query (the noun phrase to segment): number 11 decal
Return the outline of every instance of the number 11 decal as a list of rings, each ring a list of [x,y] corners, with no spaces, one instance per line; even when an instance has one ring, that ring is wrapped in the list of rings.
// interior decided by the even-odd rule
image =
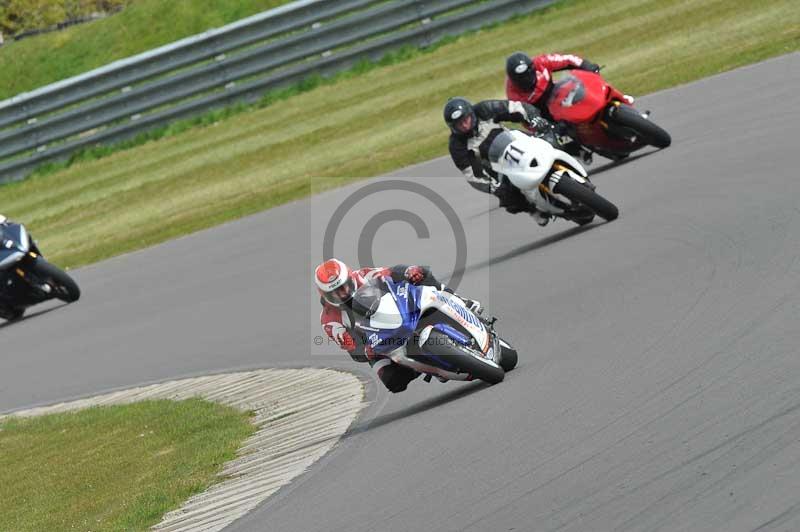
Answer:
[[[520,158],[524,152],[512,144],[511,144],[506,152],[504,158],[507,160],[511,160],[515,162],[513,163],[519,164],[521,159]],[[518,156],[511,155],[513,150]]]

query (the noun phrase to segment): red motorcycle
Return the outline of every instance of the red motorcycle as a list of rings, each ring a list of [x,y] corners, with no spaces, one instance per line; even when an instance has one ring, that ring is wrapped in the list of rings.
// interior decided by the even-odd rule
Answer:
[[[565,133],[588,150],[614,160],[623,159],[636,150],[648,145],[660,148],[667,148],[671,143],[671,137],[665,130],[649,120],[649,112],[642,113],[627,103],[624,95],[605,81],[601,75],[588,71],[572,70],[569,76],[555,83],[546,102],[548,110],[554,120],[562,125],[566,125]]]

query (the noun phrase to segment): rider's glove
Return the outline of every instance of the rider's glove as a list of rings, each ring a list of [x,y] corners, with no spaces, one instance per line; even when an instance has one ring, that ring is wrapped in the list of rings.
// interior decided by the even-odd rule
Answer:
[[[356,348],[356,343],[354,339],[344,326],[340,324],[331,326],[330,331],[331,336],[334,340],[341,348],[351,352]]]
[[[502,185],[502,183],[501,179],[489,176],[488,178],[489,184],[489,190],[491,194],[497,195],[496,192]]]
[[[535,116],[528,121],[528,125],[531,130],[537,133],[541,133],[545,132],[549,130],[553,127],[551,123],[546,119],[540,116]]]
[[[584,59],[579,67],[580,70],[590,71],[591,72],[598,73],[600,70],[600,66],[596,64]]]
[[[561,143],[558,138],[556,126],[544,118],[539,117],[536,126],[531,125],[530,127],[535,137],[545,140],[558,149]]]
[[[416,285],[423,281],[425,277],[425,272],[423,268],[419,266],[409,266],[405,271],[404,276],[407,281],[415,285]]]

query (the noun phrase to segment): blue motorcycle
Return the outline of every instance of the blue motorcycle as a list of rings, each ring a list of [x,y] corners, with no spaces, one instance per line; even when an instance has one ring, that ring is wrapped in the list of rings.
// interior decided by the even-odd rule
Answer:
[[[37,246],[23,225],[8,221],[4,216],[0,215],[0,318],[10,321],[21,318],[28,307],[52,299],[58,299],[68,303],[76,302],[80,296],[80,290],[76,282],[65,272],[45,260]]]
[[[365,284],[356,291],[353,298],[353,309],[356,316],[355,328],[359,333],[367,349],[378,355],[386,356],[396,363],[413,369],[423,374],[428,382],[435,376],[441,381],[478,379],[495,385],[503,380],[506,372],[514,368],[517,362],[517,351],[495,333],[494,327],[495,319],[487,320],[471,311],[457,295],[428,286],[416,286],[405,281],[395,283],[390,279],[375,279]]]

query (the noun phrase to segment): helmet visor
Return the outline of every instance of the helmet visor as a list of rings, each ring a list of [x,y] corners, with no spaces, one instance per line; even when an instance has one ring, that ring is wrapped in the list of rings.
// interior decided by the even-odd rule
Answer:
[[[518,67],[511,76],[512,80],[516,86],[522,89],[530,89],[534,86],[535,76],[534,71],[530,68],[523,64],[518,66]]]
[[[324,293],[323,296],[325,300],[335,306],[339,306],[349,301],[355,292],[355,285],[352,278],[349,278],[344,284],[329,292]]]
[[[461,133],[466,133],[470,132],[473,128],[474,124],[474,117],[473,113],[467,113],[457,120],[455,121],[454,126],[455,130]]]

